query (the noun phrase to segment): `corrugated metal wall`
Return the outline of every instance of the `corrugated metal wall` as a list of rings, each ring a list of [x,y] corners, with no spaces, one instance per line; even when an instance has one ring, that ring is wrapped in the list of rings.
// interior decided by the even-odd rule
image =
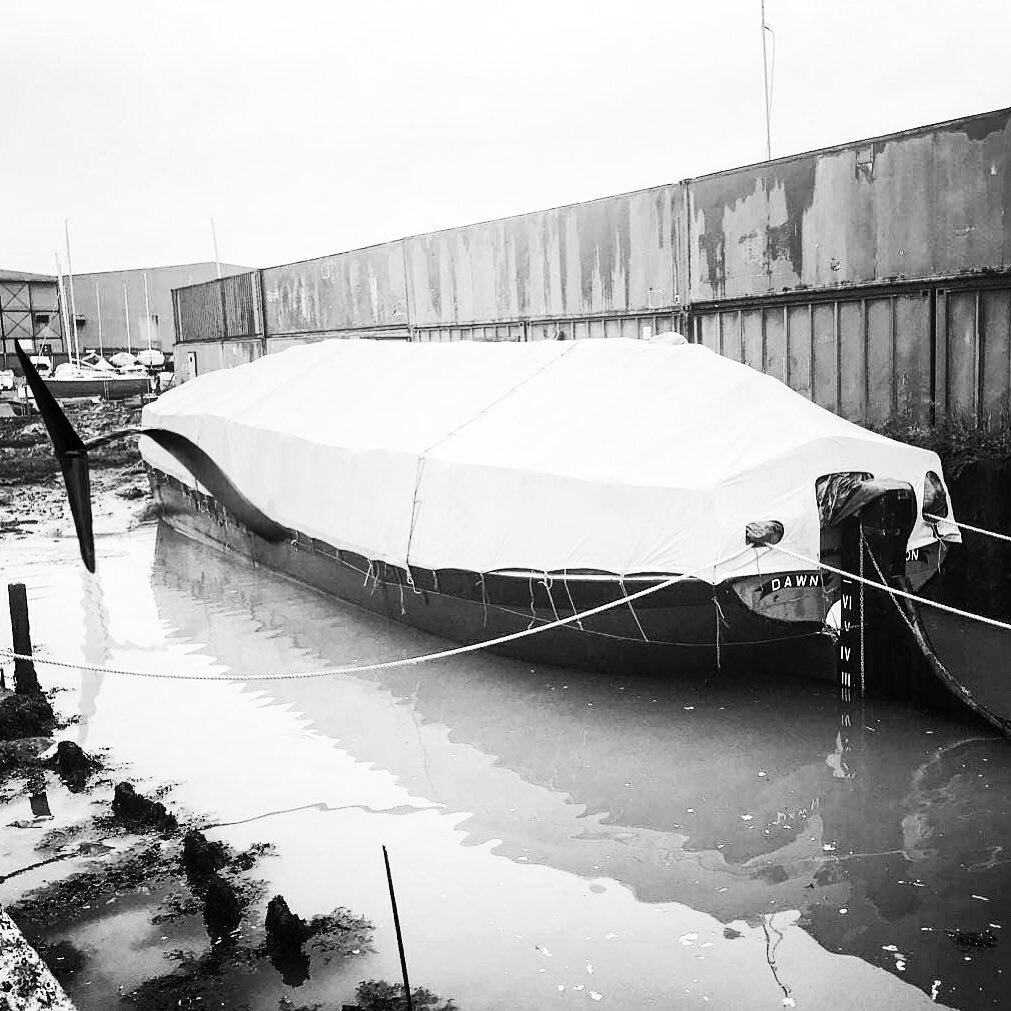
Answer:
[[[1011,395],[1011,109],[593,201],[409,238],[177,291],[177,338],[184,343],[259,337],[261,354],[310,338],[366,336],[422,340],[532,340],[619,336],[643,338],[670,328],[779,378],[818,403],[862,423],[879,423],[900,415],[928,422],[954,413],[982,419]],[[222,367],[230,362],[223,348],[196,367]]]

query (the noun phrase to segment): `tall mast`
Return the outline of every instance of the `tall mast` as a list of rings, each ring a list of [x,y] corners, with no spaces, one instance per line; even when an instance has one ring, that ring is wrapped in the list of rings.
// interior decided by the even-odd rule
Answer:
[[[216,267],[217,277],[221,279],[221,269],[214,219],[211,215],[210,221],[212,236],[215,261]]]
[[[68,272],[70,292],[70,301],[71,329],[74,347],[77,359],[78,366],[80,366],[80,352],[77,329],[76,316],[76,305],[74,293],[74,282],[71,257],[71,251],[69,235],[69,219],[65,217],[65,230],[66,250],[68,261]]]
[[[66,294],[63,282],[63,278],[62,267],[60,263],[58,253],[54,252],[58,289],[58,299],[61,323],[63,341],[65,348],[70,352],[69,356],[72,362],[73,357],[71,341],[68,325],[66,311]]]
[[[96,280],[95,286],[98,326],[99,351],[100,356],[104,357],[104,347],[101,308],[101,301],[99,285]]]
[[[128,353],[132,353],[131,346],[131,335],[130,316],[127,281],[124,278],[123,284],[124,306],[126,325],[127,347],[126,349]]]
[[[147,338],[148,349],[150,350],[152,346],[151,335],[151,318],[149,301],[148,278],[145,270],[143,275],[144,285],[145,307],[146,320]]]
[[[761,0],[761,22],[763,65],[763,90],[765,101],[766,134],[767,146],[767,160],[771,161],[771,126],[770,103],[766,41],[765,0]]]

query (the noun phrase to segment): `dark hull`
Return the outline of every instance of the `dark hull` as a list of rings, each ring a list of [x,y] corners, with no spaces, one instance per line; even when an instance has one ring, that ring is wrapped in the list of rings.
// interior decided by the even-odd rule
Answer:
[[[45,379],[46,385],[56,399],[70,399],[78,397],[100,397],[106,400],[118,400],[149,393],[151,389],[151,382],[147,375],[135,378],[63,380],[57,379]]]
[[[458,643],[476,643],[523,630],[592,608],[665,578],[660,576],[623,582],[570,574],[567,578],[523,577],[452,570],[403,569],[335,548],[292,530],[290,539],[270,543],[233,519],[215,501],[152,469],[152,490],[163,517],[177,530],[370,611]],[[807,675],[833,679],[835,674],[831,640],[821,632],[821,622],[778,620],[761,615],[746,607],[731,583],[714,586],[699,580],[687,580],[634,602],[574,624],[529,636],[496,648],[496,652],[526,661],[608,672],[657,673],[707,677],[719,670],[725,673],[789,666]]]

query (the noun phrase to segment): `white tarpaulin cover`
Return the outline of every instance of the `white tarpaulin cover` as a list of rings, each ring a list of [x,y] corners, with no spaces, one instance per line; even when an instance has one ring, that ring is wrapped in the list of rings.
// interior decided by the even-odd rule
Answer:
[[[786,527],[782,545],[813,559],[819,556],[818,476],[856,470],[911,483],[922,505],[925,474],[942,471],[936,454],[879,437],[822,409],[773,378],[695,345],[658,346],[645,341],[611,339],[536,343],[416,343],[335,340],[300,346],[234,369],[211,372],[172,390],[144,409],[143,425],[176,431],[201,447],[257,507],[283,525],[375,559],[430,568],[559,570],[587,568],[622,574],[692,571],[744,548],[749,521],[778,520]],[[799,563],[786,554],[748,554],[701,575],[715,582],[734,575],[796,569]],[[145,438],[141,450],[149,463],[193,485],[193,478],[169,455]],[[921,547],[936,538],[921,518],[912,532],[909,548]],[[946,522],[940,533],[957,540],[955,526]]]

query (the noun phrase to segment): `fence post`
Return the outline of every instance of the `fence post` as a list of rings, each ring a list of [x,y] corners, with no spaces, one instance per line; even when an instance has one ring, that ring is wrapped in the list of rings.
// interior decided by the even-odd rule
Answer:
[[[24,583],[8,584],[8,591],[14,653],[31,656],[32,650],[26,588]],[[16,659],[14,668],[15,690],[16,694],[28,694],[41,691],[33,661],[29,659]]]

